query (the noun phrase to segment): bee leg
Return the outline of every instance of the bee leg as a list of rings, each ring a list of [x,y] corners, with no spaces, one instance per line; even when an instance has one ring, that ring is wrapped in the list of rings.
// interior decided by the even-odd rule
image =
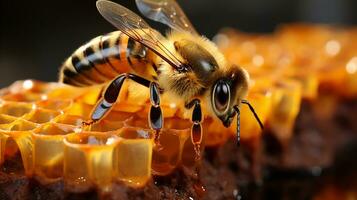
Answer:
[[[141,77],[134,74],[128,74],[128,78],[129,78],[140,84],[149,88],[150,92],[150,99],[151,107],[150,109],[148,118],[151,129],[155,130],[155,140],[156,144],[158,144],[160,133],[161,128],[162,130],[163,124],[163,115],[162,110],[160,106],[160,92],[163,92],[159,86],[156,82],[151,82]]]
[[[238,106],[235,106],[233,107],[237,115],[237,128],[236,132],[237,138],[237,146],[240,146],[240,110]]]
[[[151,82],[149,86],[150,92],[150,98],[151,106],[148,119],[149,119],[149,123],[151,128],[156,131],[155,136],[155,143],[158,144],[160,133],[161,128],[162,130],[163,124],[163,114],[160,105],[160,94],[159,87],[156,82]]]
[[[196,99],[195,99],[190,102],[191,103],[186,104],[186,108],[190,108],[194,107],[193,109],[192,116],[191,120],[193,124],[191,130],[191,140],[194,146],[195,151],[196,155],[196,160],[200,160],[201,155],[200,149],[203,135],[202,134],[202,128],[201,124],[202,120],[202,112],[200,102],[200,100]]]
[[[97,103],[91,114],[91,118],[88,122],[83,122],[83,126],[87,126],[92,124],[95,123],[103,118],[111,109],[114,104],[117,100],[120,93],[120,91],[125,80],[126,79],[128,78],[138,83],[147,87],[149,87],[150,81],[133,74],[132,74],[125,73],[118,76],[109,83],[102,96]]]
[[[104,91],[101,98],[99,99],[91,113],[91,118],[89,121],[83,122],[83,126],[87,126],[97,122],[98,121],[104,117],[112,107],[112,106],[116,101],[119,95],[119,93],[123,84],[125,79],[127,78],[126,74],[121,74],[112,80]]]

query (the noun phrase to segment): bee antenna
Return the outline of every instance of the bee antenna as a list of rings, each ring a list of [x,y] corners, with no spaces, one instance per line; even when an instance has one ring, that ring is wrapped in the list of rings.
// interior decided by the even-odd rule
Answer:
[[[249,107],[249,108],[258,122],[260,126],[260,127],[263,131],[264,127],[263,124],[256,113],[253,107],[249,102],[250,101],[244,100],[242,100],[241,103],[244,104],[248,105]]]

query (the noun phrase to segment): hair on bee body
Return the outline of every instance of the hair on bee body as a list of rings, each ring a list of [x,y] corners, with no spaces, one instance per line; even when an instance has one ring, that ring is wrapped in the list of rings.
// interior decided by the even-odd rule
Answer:
[[[187,109],[192,109],[191,122],[192,120],[191,137],[198,159],[200,152],[199,148],[202,140],[203,131],[201,124],[204,116],[201,110],[208,110],[205,114],[214,116],[221,121],[224,126],[229,127],[237,114],[237,136],[239,142],[240,128],[240,115],[239,106],[246,103],[263,129],[263,126],[253,108],[245,98],[248,92],[249,75],[243,68],[227,62],[224,56],[219,50],[215,44],[197,32],[180,7],[174,0],[136,0],[137,7],[142,14],[148,18],[166,25],[172,28],[166,37],[150,27],[141,17],[124,7],[111,1],[103,0],[98,0],[96,4],[101,15],[119,30],[103,36],[97,37],[77,50],[69,57],[60,70],[60,81],[77,86],[84,86],[109,82],[102,95],[91,113],[91,119],[83,124],[89,125],[102,119],[112,108],[117,101],[124,82],[129,79],[148,88],[150,92],[150,100],[151,106],[148,116],[148,122],[151,128],[156,131],[158,137],[163,126],[163,113],[160,106],[160,97],[161,93],[167,93],[184,102]],[[201,108],[201,104],[207,108]]]

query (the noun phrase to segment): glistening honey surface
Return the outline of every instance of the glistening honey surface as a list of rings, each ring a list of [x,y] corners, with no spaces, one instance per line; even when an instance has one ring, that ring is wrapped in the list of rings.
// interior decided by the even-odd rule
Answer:
[[[195,168],[195,154],[190,136],[191,123],[189,119],[191,112],[185,110],[182,105],[173,103],[170,98],[164,95],[161,100],[165,120],[159,141],[156,145],[153,138],[154,134],[148,127],[147,117],[150,106],[147,89],[130,81],[126,82],[115,108],[100,122],[82,130],[81,123],[89,117],[90,113],[100,94],[103,85],[84,88],[77,88],[56,83],[49,83],[27,80],[18,82],[0,91],[0,163],[20,152],[25,172],[29,176],[35,176],[46,182],[63,178],[68,187],[83,190],[95,186],[108,191],[114,181],[121,181],[132,187],[142,187],[153,175],[164,176],[169,174],[178,167]],[[230,62],[237,63],[247,69],[251,75],[250,92],[248,97],[266,128],[280,140],[286,143],[292,137],[295,120],[300,108],[300,104],[303,99],[313,101],[320,98],[320,88],[329,88],[337,95],[349,98],[357,96],[357,51],[356,30],[337,29],[328,27],[298,25],[283,28],[271,35],[250,35],[230,30],[217,34],[216,41]],[[204,146],[215,146],[222,145],[236,133],[235,119],[230,128],[224,128],[220,121],[210,116],[206,116],[203,123],[204,139]],[[241,137],[243,146],[247,141],[258,140],[261,136],[261,131],[248,107],[241,105]],[[326,118],[326,108],[332,106],[316,107],[317,111]],[[324,105],[333,105],[334,101],[330,98],[323,100]]]
[[[54,83],[46,83],[29,80],[16,82],[8,88],[1,91],[0,116],[1,164],[18,151],[21,155],[26,175],[34,176],[44,183],[55,181],[63,177],[67,188],[77,191],[84,191],[94,186],[98,187],[104,190],[110,190],[113,181],[121,181],[132,187],[142,187],[150,179],[152,174],[163,176],[169,174],[179,166],[184,166],[188,168],[193,168],[195,164],[195,152],[191,143],[190,134],[191,123],[187,120],[178,117],[178,107],[171,104],[162,106],[166,114],[165,125],[157,144],[154,143],[154,132],[148,128],[147,115],[146,95],[143,91],[141,96],[127,97],[120,102],[103,120],[91,126],[81,129],[82,122],[87,119],[100,93],[102,85],[88,88],[77,88]],[[136,85],[131,89],[137,89]]]

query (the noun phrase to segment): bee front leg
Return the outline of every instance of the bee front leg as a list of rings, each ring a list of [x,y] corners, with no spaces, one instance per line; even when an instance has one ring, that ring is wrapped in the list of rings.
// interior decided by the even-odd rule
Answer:
[[[150,91],[150,98],[151,106],[148,119],[149,119],[149,123],[151,128],[156,131],[155,136],[155,143],[158,144],[160,133],[161,128],[162,130],[163,124],[163,114],[160,105],[160,96],[159,87],[156,82],[151,82],[149,87]]]
[[[112,108],[112,107],[117,100],[121,90],[123,84],[126,79],[128,78],[144,86],[149,87],[150,83],[151,82],[141,77],[134,74],[125,73],[118,76],[112,80],[104,91],[103,95],[102,96],[97,103],[91,113],[91,118],[88,122],[83,122],[83,126],[87,126],[92,124],[104,118],[104,117]]]
[[[192,112],[192,116],[191,120],[193,124],[191,130],[191,140],[194,146],[195,151],[196,155],[196,160],[198,160],[201,158],[201,154],[200,149],[203,136],[202,132],[202,128],[201,124],[202,120],[202,110],[200,104],[200,100],[196,99],[195,99],[190,102],[191,103],[186,104],[187,109],[188,108],[190,108],[194,107]]]
[[[237,142],[237,146],[240,146],[240,110],[238,106],[235,106],[233,107],[237,115],[237,119],[236,123],[237,127],[236,130]]]

